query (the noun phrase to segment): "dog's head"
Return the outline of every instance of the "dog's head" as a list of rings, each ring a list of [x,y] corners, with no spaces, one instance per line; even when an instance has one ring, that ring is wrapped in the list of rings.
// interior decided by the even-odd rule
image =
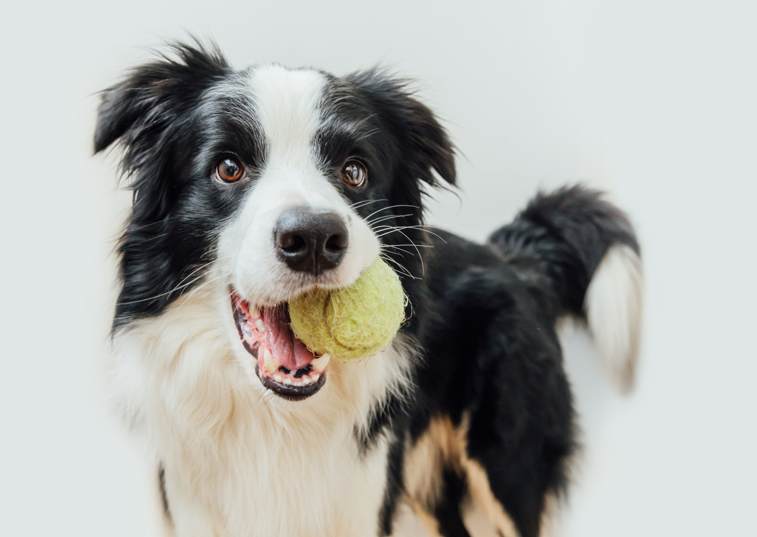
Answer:
[[[412,277],[422,277],[422,184],[436,186],[439,178],[453,185],[455,178],[453,147],[432,112],[409,93],[403,83],[376,69],[340,78],[315,70],[266,65],[235,71],[216,50],[176,44],[173,55],[137,68],[122,82],[103,92],[95,136],[95,151],[101,151],[118,141],[124,149],[122,165],[134,192],[133,209],[120,243],[122,288],[113,325],[116,331],[136,320],[161,314],[173,301],[211,283],[222,292],[229,324],[235,323],[239,338],[234,343],[254,365],[263,384],[281,395],[295,399],[309,396],[323,386],[328,356],[313,356],[292,333],[288,325],[286,301],[314,286],[333,288],[350,285],[379,254],[389,261],[408,288]]]

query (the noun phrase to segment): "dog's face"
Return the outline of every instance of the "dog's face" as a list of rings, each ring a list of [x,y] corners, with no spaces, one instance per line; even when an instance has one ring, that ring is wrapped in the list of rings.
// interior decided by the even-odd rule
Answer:
[[[433,171],[450,183],[455,182],[453,152],[447,136],[430,111],[404,90],[402,84],[374,70],[340,78],[313,70],[291,70],[271,64],[234,72],[218,53],[177,45],[177,59],[159,61],[136,69],[128,79],[103,93],[94,147],[99,151],[120,140],[125,150],[122,166],[132,177],[135,204],[120,245],[123,287],[116,312],[114,331],[139,318],[160,315],[172,301],[212,282],[225,293],[225,312],[218,315],[232,325],[238,359],[248,369],[252,368],[264,386],[289,399],[299,400],[315,393],[324,385],[329,357],[313,355],[290,331],[286,301],[313,287],[335,288],[349,285],[381,254],[403,278],[420,277],[422,235],[422,183],[437,184]]]

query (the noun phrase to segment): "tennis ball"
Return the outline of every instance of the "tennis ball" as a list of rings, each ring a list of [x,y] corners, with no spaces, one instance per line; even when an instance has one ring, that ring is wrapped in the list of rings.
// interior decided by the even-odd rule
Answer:
[[[299,296],[289,302],[291,325],[294,333],[311,352],[320,354],[327,353],[333,358],[339,360],[355,360],[373,355],[391,341],[398,331],[403,320],[407,300],[397,274],[383,261],[377,258],[350,287],[334,290],[315,290]]]

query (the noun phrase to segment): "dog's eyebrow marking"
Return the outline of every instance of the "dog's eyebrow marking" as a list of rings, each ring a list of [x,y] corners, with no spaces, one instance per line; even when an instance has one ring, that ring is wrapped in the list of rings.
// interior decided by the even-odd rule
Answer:
[[[235,143],[228,147],[224,145],[214,146],[210,149],[204,148],[196,157],[198,167],[202,166],[208,158],[216,155],[207,151],[215,151],[240,150],[240,145],[246,146],[247,156],[252,155],[253,159],[247,163],[261,168],[267,157],[267,148],[262,126],[255,112],[253,100],[248,83],[249,69],[241,72],[230,74],[227,78],[217,81],[203,93],[198,109],[202,118],[208,118],[214,125],[220,122],[221,126],[216,125],[218,131],[211,140],[217,142],[219,132],[228,133],[232,131],[237,138]],[[245,141],[240,144],[241,138]]]
[[[258,131],[262,131],[262,127],[252,104],[253,99],[248,86],[249,73],[241,72],[214,84],[204,92],[201,100],[200,109],[210,116],[221,115],[228,117],[242,125],[248,126]],[[219,111],[221,102],[225,106]]]

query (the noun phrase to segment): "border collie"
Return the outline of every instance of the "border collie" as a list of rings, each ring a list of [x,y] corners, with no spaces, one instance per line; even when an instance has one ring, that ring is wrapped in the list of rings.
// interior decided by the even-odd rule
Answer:
[[[626,388],[632,379],[639,330],[642,283],[639,247],[628,219],[596,192],[575,186],[536,196],[513,222],[494,232],[484,245],[423,225],[424,189],[456,184],[454,147],[436,117],[403,83],[380,69],[338,77],[315,69],[289,69],[272,63],[235,71],[214,46],[173,44],[170,53],[137,68],[102,94],[94,141],[96,153],[116,144],[122,149],[121,167],[133,191],[133,206],[119,244],[121,286],[112,329],[111,381],[118,409],[154,452],[167,520],[176,536],[349,536],[430,535],[465,536],[478,527],[487,535],[533,537],[540,534],[547,506],[565,491],[570,458],[576,447],[575,415],[554,324],[566,315],[586,320],[602,358]],[[315,287],[330,289],[351,285],[379,255],[397,271],[409,301],[404,325],[391,343],[370,359],[345,364],[311,352],[292,334],[285,307],[288,300]]]

